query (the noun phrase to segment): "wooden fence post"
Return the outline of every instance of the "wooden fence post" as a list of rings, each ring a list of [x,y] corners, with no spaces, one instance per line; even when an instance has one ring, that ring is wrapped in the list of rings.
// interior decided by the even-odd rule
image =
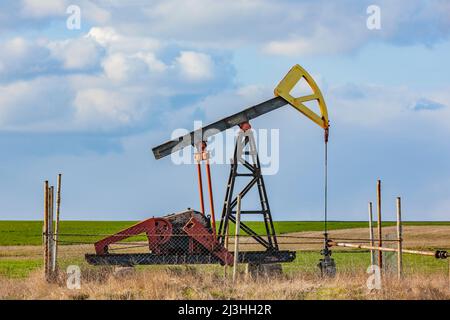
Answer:
[[[234,254],[233,275],[233,282],[237,281],[236,280],[239,251],[239,237],[240,225],[241,205],[241,196],[240,193],[237,197],[236,214],[236,218],[235,239]]]
[[[44,181],[44,215],[43,234],[44,256],[44,277],[47,282],[49,279],[49,249],[48,245],[49,245],[48,239],[49,221],[49,190],[48,181]]]
[[[229,247],[229,222],[225,231],[225,241],[224,245],[227,251],[228,251]],[[228,272],[228,266],[225,262],[224,267],[224,277],[227,278]]]
[[[382,248],[382,226],[381,205],[381,180],[377,180],[377,210],[378,220],[377,224],[378,232],[378,246]],[[378,265],[380,269],[381,274],[382,273],[383,265],[382,251],[378,249]]]
[[[58,174],[57,183],[56,205],[56,211],[55,224],[53,240],[53,263],[52,263],[54,276],[56,277],[58,272],[57,258],[58,250],[58,240],[59,226],[60,214],[61,192],[61,174]]]
[[[373,206],[372,202],[369,202],[368,208],[369,218],[369,229],[370,245],[373,246],[374,246],[374,241],[373,222]],[[370,257],[371,265],[374,265],[375,261],[375,252],[374,250],[370,250]]]
[[[53,230],[54,230],[53,220],[54,216],[54,187],[50,185],[49,192],[49,208],[48,229],[48,246],[49,250],[48,263],[48,267],[49,281],[53,281],[53,264],[54,258],[53,260],[54,252],[54,244],[53,246],[54,241],[53,234],[54,234]]]
[[[401,198],[397,196],[397,239],[398,243],[397,262],[397,273],[399,281],[402,277],[403,271],[403,258],[402,254],[403,254],[402,250],[403,248],[402,244],[403,240],[402,233],[402,228],[401,207]]]
[[[448,288],[450,291],[450,259],[446,259],[448,260],[448,280],[449,288]]]

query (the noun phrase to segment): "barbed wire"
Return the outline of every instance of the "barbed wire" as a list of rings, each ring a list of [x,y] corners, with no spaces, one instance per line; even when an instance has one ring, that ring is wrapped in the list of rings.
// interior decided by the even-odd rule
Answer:
[[[103,234],[88,234],[66,233],[59,233],[54,235],[70,237],[158,237],[161,236],[157,234],[153,235],[147,235],[131,233]],[[323,240],[323,237],[319,236],[307,236],[289,235],[285,235],[281,234],[276,236],[279,238],[284,238],[307,239]],[[348,241],[369,242],[378,240],[378,238],[371,239],[367,238],[353,238],[335,237],[331,237],[333,240]],[[258,234],[254,235],[240,234],[236,237],[243,238],[252,238],[255,236],[267,236],[267,234]],[[165,236],[176,237],[189,237],[185,234],[168,234]],[[398,239],[383,239],[383,242],[398,242]],[[198,236],[211,236],[210,232],[203,234],[198,234]],[[229,238],[233,238],[237,236],[230,233]]]

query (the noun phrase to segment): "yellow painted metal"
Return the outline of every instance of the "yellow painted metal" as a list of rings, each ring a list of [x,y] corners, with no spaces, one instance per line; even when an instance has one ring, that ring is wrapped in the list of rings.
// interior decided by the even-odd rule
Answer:
[[[307,71],[297,64],[291,68],[291,69],[275,88],[274,92],[276,96],[279,96],[286,100],[288,103],[307,117],[324,129],[328,129],[329,125],[328,113],[325,101],[319,88],[313,78]],[[305,79],[305,80],[312,90],[313,94],[297,97],[293,97],[290,92],[301,79]],[[304,102],[312,101],[316,100],[318,104],[320,112],[320,115],[319,115],[306,106]]]

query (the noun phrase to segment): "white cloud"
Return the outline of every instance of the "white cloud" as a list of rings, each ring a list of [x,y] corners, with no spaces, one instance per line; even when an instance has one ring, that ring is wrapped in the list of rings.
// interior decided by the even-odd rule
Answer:
[[[62,41],[49,42],[49,48],[51,49],[53,56],[62,62],[65,69],[72,70],[77,70],[91,68],[97,65],[101,54],[99,46],[95,42],[88,38],[81,38],[73,39]]]
[[[382,126],[386,125],[392,121],[398,121],[404,117],[406,112],[412,112],[409,107],[417,96],[417,94],[406,87],[388,87],[380,85],[362,85],[349,84],[332,87],[325,94],[330,115],[330,119],[344,123],[350,123],[365,127]]]
[[[16,37],[5,40],[2,44],[2,50],[0,50],[0,64],[4,67],[0,75],[0,81],[4,80],[5,81],[17,79],[17,78],[33,76],[46,71],[52,67],[49,63],[50,52],[46,45],[46,41],[31,41],[21,37]]]
[[[107,46],[111,44],[112,43],[122,40],[122,38],[113,28],[109,27],[102,28],[98,27],[92,27],[88,33],[88,36],[91,37],[96,40],[99,44],[103,46]]]
[[[182,51],[176,59],[178,65],[180,69],[183,76],[190,80],[196,81],[207,80],[211,79],[213,76],[214,68],[214,64],[210,56],[206,54],[197,52],[189,51]]]
[[[220,92],[206,96],[200,101],[185,108],[184,113],[177,113],[175,119],[172,114],[168,114],[168,120],[171,121],[174,127],[178,126],[186,120],[191,121],[195,111],[201,111],[204,117],[205,124],[215,121],[240,111],[245,108],[269,99],[273,97],[273,89],[264,86],[252,85],[248,85],[220,91]]]
[[[421,0],[401,0],[395,1],[381,0],[376,4],[381,7],[382,29],[372,32],[366,29],[367,7],[373,3],[369,0],[346,0],[342,2],[316,1],[300,1],[284,0],[276,2],[268,0],[244,0],[228,1],[206,0],[162,0],[134,3],[115,1],[80,0],[76,4],[82,8],[83,25],[93,24],[104,29],[112,25],[128,38],[158,37],[160,40],[189,46],[193,49],[206,48],[237,48],[247,44],[258,46],[268,53],[286,55],[350,52],[359,48],[374,40],[380,40],[399,45],[410,44],[424,44],[429,46],[449,38],[450,32],[450,4],[444,0],[428,0],[425,5]],[[29,25],[29,17],[33,18],[33,27],[40,28],[48,25],[65,15],[65,9],[71,2],[66,0],[23,0],[18,4],[14,0],[6,4],[0,4],[1,12],[11,13],[0,19],[0,26],[6,29],[15,30],[19,27]],[[16,11],[22,12],[22,16],[13,21],[9,16]]]
[[[437,90],[414,90],[405,86],[386,86],[382,85],[346,84],[348,85],[333,86],[324,92],[332,127],[346,127],[351,126],[360,130],[377,130],[381,132],[404,131],[425,132],[432,129],[441,131],[444,135],[450,133],[450,96],[448,87]],[[424,101],[437,105],[439,108],[424,110],[418,110],[412,107]]]
[[[268,53],[272,54],[285,55],[298,55],[304,53],[314,53],[318,48],[311,47],[308,40],[299,38],[299,39],[279,41],[272,41],[265,46],[264,50]]]
[[[333,28],[328,26],[316,25],[312,33],[303,35],[294,33],[287,39],[275,40],[270,42],[263,46],[263,50],[267,53],[277,55],[296,56],[320,54],[324,53],[329,54],[338,53],[352,50],[364,43],[366,30],[360,28],[354,23],[348,23],[349,30],[342,30],[338,32]],[[341,26],[339,27],[343,29],[347,29]]]
[[[325,53],[350,52],[363,46],[372,41],[382,40],[396,44],[412,44],[421,43],[429,45],[449,38],[450,24],[448,18],[450,6],[447,2],[440,0],[429,0],[425,6],[421,0],[381,1],[377,4],[381,7],[382,28],[374,33],[366,28],[366,8],[373,3],[369,0],[347,0],[342,2],[316,1],[293,1],[287,0],[275,2],[267,0],[253,1],[244,0],[232,1],[198,0],[162,0],[153,2],[149,5],[134,6],[117,4],[110,9],[119,29],[128,34],[141,35],[157,35],[162,39],[168,39],[173,42],[188,44],[197,48],[211,47],[216,48],[238,48],[246,44],[260,46],[267,52],[273,54],[291,55]],[[133,14],[134,19],[124,19],[129,14]]]
[[[31,77],[42,76],[67,70],[74,70],[78,71],[91,69],[98,65],[102,52],[102,48],[92,38],[83,37],[64,40],[58,40],[52,41],[44,38],[36,39],[28,39],[20,37],[15,37],[4,41],[0,53],[0,64],[4,66],[3,71],[0,75],[0,79],[5,81],[19,79],[25,77]]]
[[[272,24],[266,22],[277,18],[282,15],[286,16],[285,8],[269,1],[247,0],[224,1],[210,0],[178,0],[164,1],[160,0],[142,8],[143,16],[138,18],[140,22],[145,21],[152,24],[152,32],[174,39],[179,39],[188,42],[195,42],[220,43],[223,47],[231,43],[241,43],[244,38],[248,40],[252,37],[259,40],[264,33],[275,34],[277,30]],[[277,23],[283,24],[283,20],[278,20]],[[138,31],[145,32],[144,28]],[[259,29],[260,33],[254,32]]]
[[[230,68],[223,63],[216,65],[211,55],[197,51],[187,51],[171,46],[171,50],[176,49],[174,57],[167,63],[160,60],[158,56],[162,48],[161,43],[150,38],[126,37],[111,28],[93,28],[86,36],[64,40],[31,40],[23,38],[14,38],[4,42],[4,50],[0,52],[0,64],[3,70],[0,80],[4,80],[1,88],[3,95],[0,108],[0,130],[27,131],[102,131],[139,130],[152,124],[150,117],[167,104],[168,100],[179,95],[193,95],[206,94],[215,86],[230,81],[230,73],[223,68]]]
[[[97,3],[97,1],[86,0],[82,0],[79,5],[81,9],[82,19],[85,19],[97,25],[105,25],[111,21],[111,13],[108,7],[102,8]]]
[[[138,52],[137,54],[129,55],[121,53],[114,53],[106,57],[102,62],[102,66],[107,77],[115,82],[138,81],[146,79],[155,74],[162,74],[167,70],[167,66],[162,62],[156,58],[154,54],[150,52]]]
[[[130,54],[133,54],[137,52],[157,52],[162,46],[161,41],[149,36],[143,36],[125,35],[118,33],[113,27],[92,27],[86,37],[92,38],[102,46],[108,49],[109,52],[113,53],[118,52]]]
[[[138,52],[135,56],[135,57],[140,59],[146,63],[150,71],[159,72],[163,72],[167,70],[167,65],[160,60],[157,59],[154,53],[150,52]]]
[[[366,8],[373,3],[369,1],[352,1],[338,2],[316,1],[312,3],[303,2],[298,4],[296,11],[305,11],[311,14],[300,22],[301,28],[296,25],[299,21],[289,20],[290,25],[284,34],[278,38],[267,39],[263,47],[264,51],[270,54],[295,56],[319,54],[329,54],[354,51],[373,41],[384,41],[396,45],[424,44],[428,46],[450,38],[450,5],[447,1],[437,0],[428,1],[425,5],[421,0],[411,1],[402,0],[398,1],[383,0],[376,3],[381,9],[381,30],[370,31],[366,27]]]
[[[43,18],[51,16],[61,16],[65,15],[67,5],[65,0],[22,0],[22,14],[27,17],[39,18]]]
[[[9,40],[4,43],[3,52],[7,54],[8,55],[12,55],[20,57],[24,56],[28,51],[29,46],[26,40],[20,37],[16,37],[14,38]]]
[[[119,93],[101,89],[86,89],[78,92],[74,102],[75,110],[75,122],[79,123],[83,126],[87,126],[91,125],[109,128],[112,126],[129,125],[134,120],[136,120],[138,113],[126,96]]]
[[[110,79],[114,81],[123,81],[127,79],[128,65],[125,56],[117,53],[107,57],[102,63],[106,76]]]
[[[102,50],[100,46],[92,39],[84,37],[65,40],[59,40],[51,41],[45,38],[37,39],[27,39],[18,37],[4,41],[3,48],[0,52],[0,63],[5,67],[1,75],[0,73],[0,80],[13,80],[25,77],[42,76],[67,70],[75,70],[79,71],[93,68],[98,65]]]
[[[125,81],[128,79],[138,80],[144,75],[149,72],[162,72],[166,71],[167,67],[162,61],[157,58],[155,53],[162,47],[161,43],[155,39],[142,37],[126,37],[120,34],[114,29],[110,27],[101,28],[99,27],[93,27],[87,35],[87,38],[93,40],[103,47],[107,53],[101,64],[108,78],[117,82]]]
[[[437,127],[442,128],[450,132],[450,87],[443,87],[438,89],[434,90],[424,97],[418,100],[428,100],[441,106],[440,108],[433,110],[423,110],[419,111],[422,117],[428,120],[430,124]]]
[[[10,84],[0,86],[0,128],[3,130],[29,132],[27,131],[55,130],[67,125],[66,118],[70,112],[70,108],[67,108],[70,102],[71,92],[70,88],[66,82],[57,77],[49,77],[47,78],[39,78],[28,81],[20,81]]]

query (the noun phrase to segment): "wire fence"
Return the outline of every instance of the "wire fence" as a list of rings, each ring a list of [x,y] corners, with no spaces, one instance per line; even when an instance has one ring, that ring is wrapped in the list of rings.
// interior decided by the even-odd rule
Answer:
[[[111,265],[135,265],[140,270],[167,270],[177,265],[191,266],[200,270],[222,274],[227,260],[227,251],[231,258],[234,254],[235,240],[239,241],[239,251],[243,258],[239,261],[241,265],[258,264],[266,264],[270,262],[281,263],[282,274],[293,276],[304,274],[320,274],[318,263],[323,257],[320,252],[324,245],[323,236],[295,234],[281,234],[276,236],[277,251],[290,254],[278,255],[271,253],[252,236],[247,234],[231,235],[221,241],[217,240],[211,233],[197,234],[193,237],[182,232],[160,235],[127,233],[107,234],[79,233],[60,233],[51,236],[58,243],[58,265],[60,270],[64,270],[71,265],[76,265],[86,270],[108,266],[108,258],[94,266],[86,260],[86,255],[106,257],[117,256],[121,259],[125,257],[126,264],[116,262]],[[336,264],[337,275],[366,274],[371,264],[371,250],[332,247],[332,257]],[[403,273],[406,277],[419,274],[450,276],[449,260],[437,259],[432,257],[409,254],[403,254]],[[32,248],[26,247],[1,251],[0,275],[6,273],[1,270],[7,268],[9,273],[14,274],[18,264],[11,263],[9,268],[7,262],[26,261],[34,261],[33,267],[40,267],[42,259],[42,248],[37,246]],[[397,275],[397,252],[382,252],[383,270],[384,275]],[[370,239],[356,236],[334,236],[331,240],[354,244],[370,244]],[[383,240],[383,247],[397,248],[398,241],[393,234],[386,234]],[[429,251],[447,248],[437,248],[425,245],[412,247],[417,250]],[[97,246],[105,238],[111,239],[106,248]],[[267,234],[257,234],[266,240]],[[376,265],[378,252],[375,249],[375,263]],[[206,237],[210,242],[200,242]]]
[[[146,259],[139,267],[149,270],[153,268],[161,269],[176,265],[193,265],[197,268],[220,271],[225,263],[219,253],[221,248],[225,248],[232,256],[234,252],[235,242],[238,239],[240,255],[256,252],[267,252],[267,250],[250,235],[229,236],[223,245],[218,241],[206,246],[186,234],[167,234],[161,238],[154,236],[139,236],[124,233],[95,235],[89,234],[60,233],[57,242],[61,245],[59,251],[59,263],[63,267],[73,263],[87,266],[85,255],[121,256],[145,255]],[[297,235],[281,235],[276,237],[279,252],[293,252],[296,258],[287,260],[283,257],[279,260],[284,274],[293,275],[301,273],[316,274],[320,272],[318,265],[319,259],[323,258],[320,252],[324,245],[324,239],[319,236]],[[371,265],[371,250],[344,248],[332,248],[332,257],[336,264],[337,274],[357,274],[366,273]],[[449,261],[431,257],[409,254],[403,254],[403,272],[406,277],[417,273],[449,275]],[[397,275],[397,252],[382,252],[383,273],[387,275]],[[130,237],[124,240],[110,243],[105,252],[98,252],[101,248],[94,246],[99,243],[98,237],[114,239],[124,237]],[[370,239],[345,237],[333,237],[332,240],[356,244],[370,244]],[[273,257],[269,252],[242,262],[242,264],[267,264],[266,256]],[[383,247],[396,248],[398,243],[395,235],[387,234],[383,240]],[[424,245],[413,249],[426,251],[438,249]],[[375,250],[375,265],[377,264],[379,252]],[[211,236],[211,234],[198,234],[197,237]],[[92,237],[92,241],[86,241],[88,237]],[[170,259],[166,257],[176,257],[177,259]],[[79,242],[76,238],[85,239]],[[264,238],[268,235],[258,235]],[[190,260],[189,256],[196,257]]]

